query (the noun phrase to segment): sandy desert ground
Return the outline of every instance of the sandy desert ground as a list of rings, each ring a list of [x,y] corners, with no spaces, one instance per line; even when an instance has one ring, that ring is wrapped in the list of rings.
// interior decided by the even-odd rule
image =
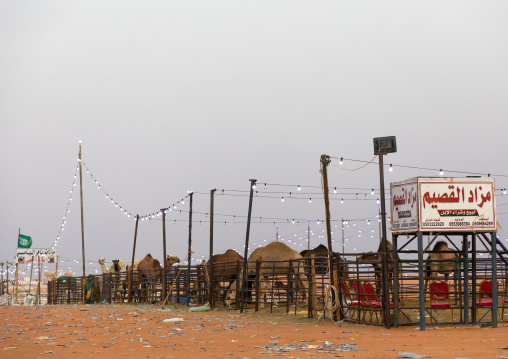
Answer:
[[[205,312],[188,312],[186,307],[172,304],[163,308],[159,305],[114,305],[60,305],[0,307],[0,358],[124,358],[259,358],[276,356],[290,358],[330,358],[335,357],[354,358],[404,358],[399,352],[426,355],[435,358],[508,358],[508,328],[502,322],[497,329],[486,326],[450,326],[428,327],[422,332],[415,326],[386,329],[378,326],[368,326],[345,323],[334,323],[328,319],[306,318],[302,315],[256,313],[250,310],[241,314],[237,311],[219,309]],[[163,323],[167,318],[182,318],[183,322]]]

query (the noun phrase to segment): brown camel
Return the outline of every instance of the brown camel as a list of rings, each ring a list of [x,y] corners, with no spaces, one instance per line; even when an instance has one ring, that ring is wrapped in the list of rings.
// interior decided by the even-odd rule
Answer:
[[[382,243],[380,243],[377,252],[368,252],[363,254],[358,258],[358,262],[369,262],[374,268],[376,280],[376,291],[378,295],[381,293],[382,274],[383,270],[382,257]],[[388,267],[389,287],[389,291],[392,292],[393,284],[393,246],[391,242],[387,240],[387,259]],[[398,254],[397,257],[398,260]]]
[[[148,302],[152,301],[155,297],[157,284],[160,280],[162,276],[162,268],[159,261],[155,259],[148,253],[138,264],[138,273],[140,281],[141,289],[141,295],[140,302],[145,300]]]
[[[157,285],[161,283],[163,268],[158,260],[153,258],[149,253],[138,263],[137,270],[138,268],[138,275],[141,286],[141,299],[154,302],[156,297]],[[173,264],[181,262],[177,256],[167,255],[166,258],[166,267],[171,267]]]
[[[267,279],[274,274],[287,274],[289,270],[289,260],[295,260],[303,258],[299,253],[282,242],[272,242],[264,247],[260,247],[254,250],[247,260],[254,261],[260,260],[261,264],[260,273],[263,277],[262,283],[269,292],[271,288],[270,281]],[[292,268],[295,273],[297,273],[302,296],[308,292],[308,282],[304,275],[303,266],[299,266],[295,263]],[[237,280],[231,286],[226,295],[226,305],[231,305],[236,299],[236,292]],[[256,270],[253,266],[248,267],[248,273],[255,274]],[[243,277],[243,273],[240,273],[240,281]],[[278,303],[274,301],[276,305]]]
[[[445,281],[448,281],[448,276],[454,272],[454,267],[455,261],[458,257],[458,253],[456,253],[453,249],[449,248],[445,241],[438,241],[434,246],[431,253],[429,253],[426,260],[425,271],[425,289],[429,281],[434,280],[438,277],[438,274],[443,274]],[[454,286],[456,289],[456,278],[454,274]]]
[[[315,266],[316,274],[325,274],[329,272],[328,263],[328,249],[325,245],[321,244],[315,248],[310,250],[305,250],[299,253],[305,258],[308,258],[312,256],[320,258],[315,260]],[[331,252],[335,260],[339,262],[339,272],[341,277],[347,277],[348,275],[347,273],[348,269],[347,265],[344,261],[340,254],[336,252]],[[336,277],[338,275],[335,273]]]
[[[213,255],[211,261],[210,259],[206,262],[207,280],[205,284],[207,288],[209,287],[211,271],[211,266],[213,263],[213,273],[214,293],[220,293],[221,287],[221,282],[229,282],[225,292],[230,288],[231,284],[236,280],[237,270],[237,261],[243,261],[243,257],[235,251],[229,248],[225,253]],[[197,280],[193,284],[192,294],[194,302],[197,300],[198,288],[199,286]]]

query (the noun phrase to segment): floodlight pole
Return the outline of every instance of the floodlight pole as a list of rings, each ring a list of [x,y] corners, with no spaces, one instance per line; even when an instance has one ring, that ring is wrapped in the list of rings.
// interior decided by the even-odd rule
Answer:
[[[385,200],[384,179],[384,175],[383,154],[380,152],[379,157],[380,188],[381,194],[381,200],[382,232],[382,252],[383,274],[383,296],[384,310],[385,312],[383,317],[384,319],[384,324],[385,328],[390,328],[390,306],[389,295],[388,274],[387,251],[386,228],[386,221]]]

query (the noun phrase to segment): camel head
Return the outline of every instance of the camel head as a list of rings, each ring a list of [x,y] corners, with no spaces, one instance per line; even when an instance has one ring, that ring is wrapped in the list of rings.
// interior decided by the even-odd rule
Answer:
[[[120,272],[121,268],[120,264],[120,260],[116,259],[117,260],[113,260],[113,263],[115,272]]]
[[[98,263],[101,265],[105,265],[105,258],[99,258]]]
[[[180,263],[180,259],[176,256],[168,255],[166,257],[166,265],[167,267],[171,267],[172,265],[176,263]]]

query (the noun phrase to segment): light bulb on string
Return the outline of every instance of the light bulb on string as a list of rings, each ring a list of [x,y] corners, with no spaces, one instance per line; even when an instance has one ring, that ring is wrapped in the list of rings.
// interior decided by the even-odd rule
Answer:
[[[258,191],[256,191],[256,197],[258,197]]]
[[[300,190],[301,192],[301,188],[299,184],[297,188],[299,192]]]
[[[337,190],[335,186],[334,189],[333,193],[336,194],[337,192]]]
[[[252,189],[256,189],[256,184],[253,184],[252,187]]]
[[[393,172],[393,168],[391,163],[389,166],[389,172]]]
[[[341,156],[339,163],[339,165],[342,165],[343,163],[343,159]]]
[[[281,202],[284,202],[284,197],[282,197],[281,200]]]
[[[374,195],[374,189],[371,190],[371,195]]]
[[[312,199],[310,197],[309,199],[309,203],[312,203]]]
[[[266,190],[267,186],[266,182],[264,185],[264,189]]]
[[[290,199],[292,197],[292,193],[290,191],[289,196]]]
[[[224,190],[223,188],[221,194],[224,195]]]
[[[442,176],[444,175],[443,171],[444,170],[440,169],[439,175]]]
[[[343,204],[344,202],[343,198],[341,198],[341,202],[339,203]]]

